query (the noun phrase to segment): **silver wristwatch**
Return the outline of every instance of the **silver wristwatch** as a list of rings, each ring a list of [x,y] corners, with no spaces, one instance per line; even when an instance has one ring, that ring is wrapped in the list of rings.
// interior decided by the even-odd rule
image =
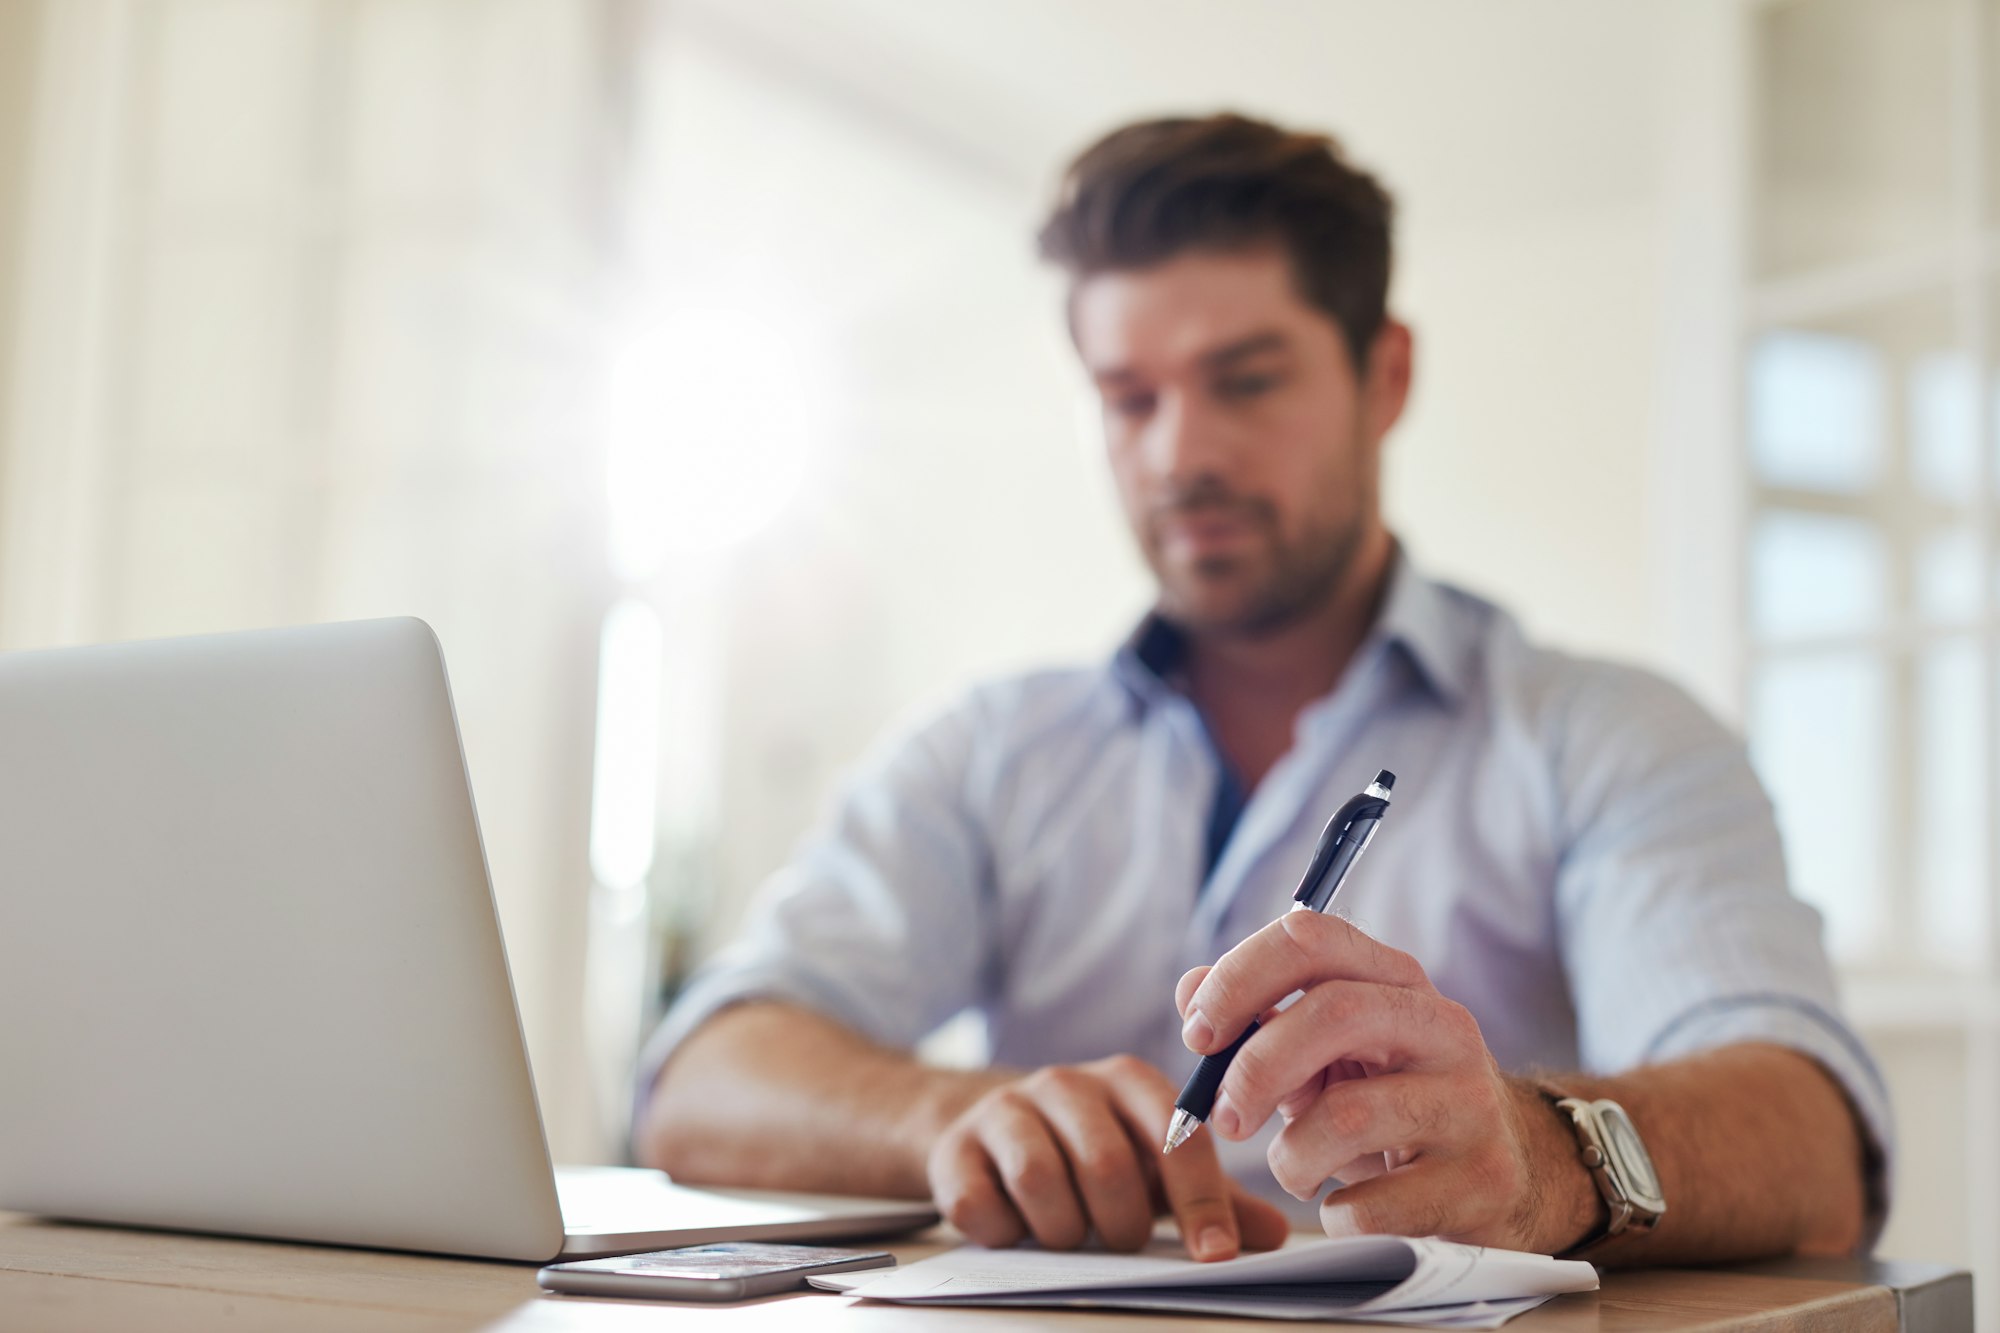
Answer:
[[[1556,1089],[1543,1088],[1544,1096],[1572,1122],[1579,1143],[1581,1156],[1610,1212],[1606,1225],[1566,1251],[1563,1257],[1576,1257],[1629,1231],[1651,1231],[1667,1209],[1654,1165],[1629,1117],[1620,1105],[1610,1100],[1589,1101],[1564,1095]]]

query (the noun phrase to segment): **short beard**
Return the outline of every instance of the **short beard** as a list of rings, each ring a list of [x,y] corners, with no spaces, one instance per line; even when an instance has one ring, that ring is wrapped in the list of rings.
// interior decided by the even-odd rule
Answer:
[[[1265,637],[1292,626],[1326,604],[1347,577],[1363,541],[1366,525],[1360,512],[1334,527],[1311,529],[1298,543],[1287,543],[1278,535],[1276,516],[1264,502],[1217,495],[1212,492],[1178,502],[1191,507],[1207,503],[1229,503],[1245,509],[1268,535],[1273,569],[1261,585],[1251,590],[1240,609],[1225,617],[1204,616],[1178,598],[1150,549],[1147,553],[1160,588],[1158,615],[1184,630],[1250,638]],[[1213,572],[1226,573],[1226,562],[1218,562]]]

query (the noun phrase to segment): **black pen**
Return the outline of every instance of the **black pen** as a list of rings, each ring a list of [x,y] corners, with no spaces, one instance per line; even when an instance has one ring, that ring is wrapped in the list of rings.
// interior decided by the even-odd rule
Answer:
[[[1374,835],[1386,813],[1395,780],[1393,772],[1382,770],[1365,790],[1345,803],[1327,823],[1295,895],[1293,910],[1326,911],[1342,883]],[[1260,1026],[1254,1018],[1242,1034],[1224,1049],[1202,1058],[1178,1096],[1162,1155],[1184,1143],[1210,1115],[1219,1087],[1234,1055]]]

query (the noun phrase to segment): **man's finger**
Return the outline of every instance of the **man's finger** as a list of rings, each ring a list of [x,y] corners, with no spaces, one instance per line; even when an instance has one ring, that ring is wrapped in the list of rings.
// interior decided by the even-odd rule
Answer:
[[[1128,1252],[1140,1249],[1151,1236],[1154,1212],[1149,1194],[1149,1181],[1132,1138],[1111,1100],[1111,1094],[1104,1081],[1075,1068],[1055,1067],[1038,1072],[1023,1083],[1023,1091],[1032,1098],[1056,1134],[1092,1225],[1107,1248]]]
[[[1199,1133],[1159,1160],[1161,1184],[1168,1204],[1191,1256],[1207,1263],[1235,1257],[1241,1246],[1232,1183],[1220,1165],[1211,1137]],[[1162,1128],[1171,1117],[1174,1090],[1157,1070],[1141,1065],[1145,1073],[1108,1082],[1118,1109],[1136,1143],[1155,1144]]]
[[[1008,1198],[986,1149],[977,1139],[967,1134],[941,1146],[930,1162],[930,1184],[934,1200],[945,1219],[972,1242],[992,1248],[1006,1248],[1018,1244],[1027,1234],[1026,1224]]]
[[[1292,993],[1329,980],[1364,981],[1399,987],[1429,987],[1428,979],[1413,957],[1378,942],[1342,919],[1318,913],[1298,911],[1285,913],[1227,952],[1199,982],[1189,1004],[1184,1007],[1184,1040],[1191,1050],[1203,1055],[1224,1048],[1256,1016]]]
[[[1226,1138],[1248,1137],[1296,1090],[1321,1076],[1327,1068],[1348,1060],[1363,1067],[1426,1070],[1447,1068],[1477,1059],[1485,1043],[1468,1010],[1432,992],[1365,982],[1333,981],[1314,986],[1287,1010],[1269,1016],[1231,1062],[1220,1089],[1235,1114],[1234,1122],[1221,1127]]]
[[[1176,985],[1175,1000],[1177,1011],[1184,1019],[1196,989],[1212,968],[1205,964],[1191,969],[1182,976]]]
[[[1352,1184],[1371,1179],[1383,1174],[1390,1168],[1384,1154],[1372,1152],[1336,1166],[1328,1178],[1344,1184]]]
[[[1323,1230],[1331,1237],[1383,1234],[1419,1237],[1439,1236],[1454,1237],[1467,1235],[1482,1217],[1483,1202],[1469,1193],[1457,1175],[1443,1161],[1425,1161],[1330,1193],[1319,1208]]]
[[[1242,1250],[1269,1250],[1282,1246],[1291,1233],[1290,1221],[1283,1212],[1267,1201],[1253,1195],[1232,1180],[1232,1207],[1238,1227]]]
[[[1320,1099],[1320,1094],[1340,1080],[1336,1072],[1337,1066],[1330,1069],[1318,1069],[1307,1079],[1278,1100],[1278,1117],[1290,1124],[1308,1107]]]
[[[1460,1087],[1455,1080],[1419,1074],[1398,1073],[1367,1079],[1345,1081],[1328,1088],[1313,1105],[1289,1122],[1272,1141],[1266,1155],[1275,1178],[1290,1194],[1303,1200],[1313,1197],[1327,1179],[1358,1158],[1402,1148],[1418,1152],[1455,1146],[1474,1123],[1469,1117],[1461,1121],[1452,1102]]]
[[[1012,1203],[1039,1244],[1050,1250],[1076,1249],[1087,1238],[1088,1228],[1065,1157],[1048,1124],[1019,1092],[997,1098],[979,1125],[979,1136]]]

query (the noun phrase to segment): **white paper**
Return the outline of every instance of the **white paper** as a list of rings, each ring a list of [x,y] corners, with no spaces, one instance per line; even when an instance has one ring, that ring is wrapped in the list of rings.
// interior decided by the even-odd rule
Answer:
[[[1210,1265],[1195,1262],[1173,1241],[1159,1241],[1138,1255],[965,1247],[895,1270],[813,1278],[815,1285],[865,1298],[909,1303],[1074,1305],[1252,1315],[1297,1319],[1399,1315],[1381,1322],[1417,1322],[1463,1327],[1492,1327],[1558,1293],[1596,1289],[1597,1273],[1589,1264],[1509,1251],[1398,1237],[1365,1237],[1337,1240],[1296,1237],[1283,1248]]]
[[[1169,1291],[1117,1291],[1101,1294],[969,1298],[966,1304],[993,1307],[1025,1306],[1165,1312],[1317,1322],[1324,1321],[1466,1329],[1496,1329],[1513,1317],[1553,1299],[1548,1294],[1507,1301],[1488,1301],[1400,1310],[1359,1311],[1349,1302],[1291,1288],[1281,1288],[1269,1293],[1255,1286],[1209,1289],[1192,1288]]]

